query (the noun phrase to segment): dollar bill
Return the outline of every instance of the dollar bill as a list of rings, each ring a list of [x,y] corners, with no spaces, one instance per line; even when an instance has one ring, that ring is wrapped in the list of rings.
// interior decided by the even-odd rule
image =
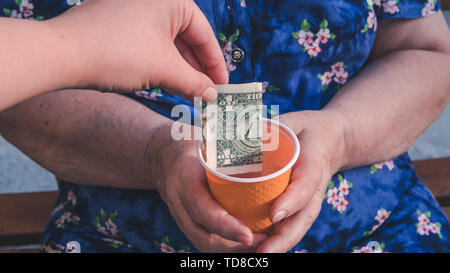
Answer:
[[[205,146],[205,153],[207,164],[221,173],[228,175],[262,171],[262,83],[257,82],[253,83],[220,85],[217,85],[218,94],[217,101],[202,104],[202,116],[203,135]]]

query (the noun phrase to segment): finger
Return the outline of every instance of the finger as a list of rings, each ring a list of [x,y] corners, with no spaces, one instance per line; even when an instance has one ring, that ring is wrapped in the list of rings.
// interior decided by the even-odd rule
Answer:
[[[191,48],[188,47],[185,42],[178,37],[177,37],[174,42],[179,52],[186,61],[189,64],[195,69],[200,72],[202,72],[202,68]]]
[[[250,229],[246,225],[236,218],[232,216],[221,206],[214,200],[204,180],[191,185],[189,189],[185,189],[186,193],[181,194],[182,202],[189,214],[193,219],[196,222],[204,227],[210,232],[215,233],[227,239],[239,242],[248,245],[252,245],[253,241],[253,235]]]
[[[161,70],[157,73],[160,73],[159,78],[161,79],[158,86],[172,94],[178,94],[189,100],[193,101],[194,97],[201,97],[205,101],[213,101],[217,96],[217,92],[215,88],[215,85],[208,76],[192,67],[181,55],[175,46],[173,46],[167,56],[168,60],[161,65]]]
[[[184,208],[179,198],[177,198],[173,201],[172,206],[168,203],[170,211],[178,226],[198,250],[202,252],[234,252],[238,253],[255,252],[257,246],[263,241],[267,239],[267,236],[255,234],[255,244],[251,246],[248,246],[238,242],[227,240],[213,233],[211,233],[206,230],[200,225],[194,222],[188,213]]]
[[[306,207],[289,218],[288,218],[277,227],[272,235],[257,248],[257,252],[262,253],[286,252],[293,248],[304,236],[310,228],[319,214],[323,200],[323,193],[317,193]]]
[[[204,72],[217,84],[224,84],[228,83],[228,74],[224,58],[218,42],[212,29],[208,21],[196,4],[192,0],[192,11],[190,21],[188,21],[184,31],[179,36],[193,51],[199,62],[204,68]]]
[[[322,178],[322,171],[320,167],[320,164],[314,157],[304,153],[299,160],[298,163],[293,169],[291,176],[291,182],[286,189],[285,192],[278,197],[271,208],[271,218],[272,222],[276,223],[296,213],[303,208],[309,203],[315,192],[315,191],[320,190]]]

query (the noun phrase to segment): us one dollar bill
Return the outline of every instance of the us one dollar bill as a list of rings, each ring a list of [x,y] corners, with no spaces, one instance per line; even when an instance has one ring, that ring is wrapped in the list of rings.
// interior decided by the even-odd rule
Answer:
[[[228,175],[262,171],[262,83],[257,82],[253,83],[220,85],[217,85],[218,96],[216,101],[202,104],[202,122],[206,161],[209,166],[221,173]]]

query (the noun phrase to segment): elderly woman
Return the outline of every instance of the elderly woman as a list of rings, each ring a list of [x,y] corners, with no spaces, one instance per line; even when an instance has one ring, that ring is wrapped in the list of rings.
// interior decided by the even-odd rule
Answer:
[[[173,121],[169,118],[172,107],[177,104],[191,105],[188,101],[155,88],[123,96],[114,94],[63,91],[33,99],[1,114],[1,133],[11,142],[59,178],[60,195],[46,230],[42,250],[69,252],[75,243],[82,252],[184,252],[188,251],[221,252],[327,252],[448,252],[450,248],[450,226],[447,218],[427,188],[416,175],[406,151],[420,134],[437,118],[449,101],[450,77],[450,34],[439,8],[439,1],[431,0],[324,0],[314,1],[198,0],[197,4],[205,15],[221,44],[231,83],[264,81],[264,104],[280,106],[278,114],[269,108],[269,116],[277,116],[298,135],[302,148],[302,153],[292,172],[290,186],[272,205],[271,220],[279,224],[271,234],[255,234],[216,203],[208,190],[204,174],[196,155],[194,141],[175,141],[169,136]],[[34,0],[35,15],[47,18],[62,13],[65,0]],[[186,49],[183,57],[200,70],[194,55]],[[118,11],[127,6],[126,1],[114,1]],[[181,1],[186,10],[193,9],[192,1]],[[15,4],[0,0],[0,9]]]

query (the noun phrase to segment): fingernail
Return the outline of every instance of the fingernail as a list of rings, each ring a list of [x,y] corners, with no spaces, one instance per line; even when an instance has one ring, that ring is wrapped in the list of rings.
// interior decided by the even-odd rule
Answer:
[[[216,89],[212,87],[208,87],[204,92],[202,95],[202,99],[206,101],[212,101],[216,99],[217,97],[217,93]]]
[[[284,210],[280,210],[282,211],[278,211],[275,215],[272,220],[273,223],[277,223],[282,220],[286,217],[286,211]]]
[[[238,241],[242,243],[247,246],[251,246],[253,244],[253,240],[247,236],[240,235],[239,237],[238,235]]]

